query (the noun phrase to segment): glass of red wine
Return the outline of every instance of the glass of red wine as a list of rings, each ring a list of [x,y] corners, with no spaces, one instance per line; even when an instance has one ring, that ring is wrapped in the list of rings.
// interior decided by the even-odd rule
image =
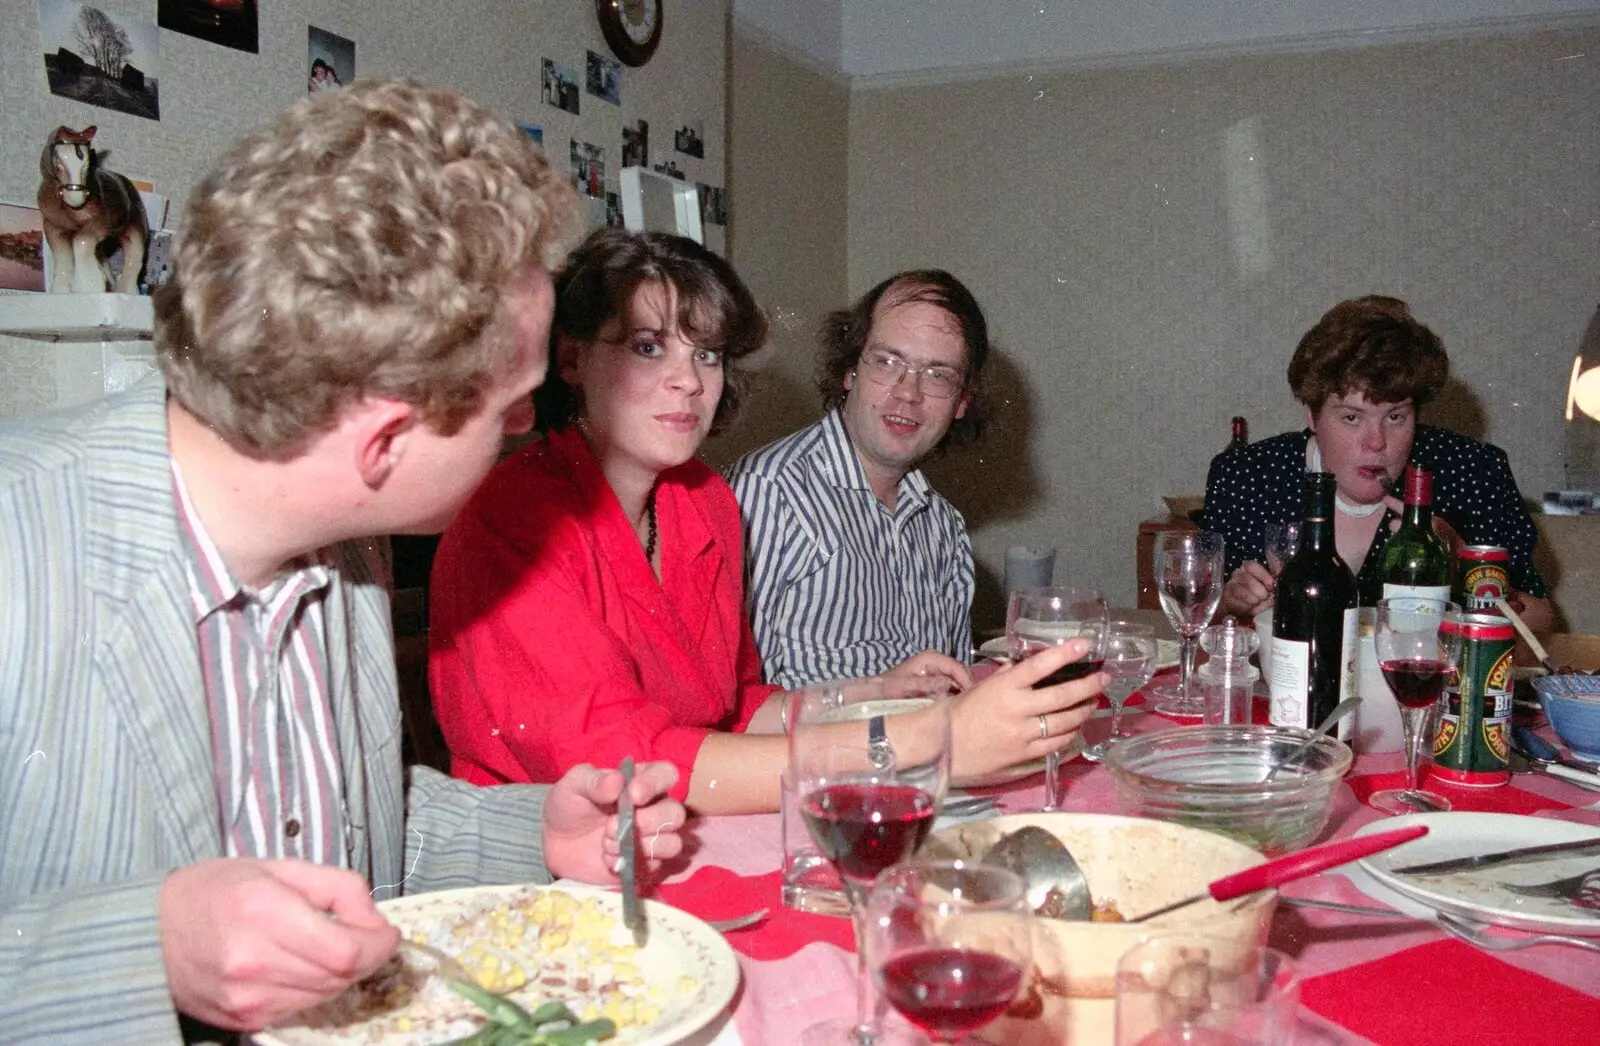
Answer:
[[[1201,531],[1167,531],[1157,535],[1154,556],[1154,578],[1162,608],[1182,642],[1181,673],[1176,683],[1156,684],[1146,691],[1153,697],[1155,710],[1170,716],[1201,718],[1205,709],[1201,688],[1193,683],[1197,637],[1210,622],[1220,601],[1226,577],[1224,570],[1224,539],[1221,534]]]
[[[811,686],[796,692],[791,704],[790,766],[803,819],[819,849],[838,870],[856,919],[858,950],[864,956],[868,937],[863,922],[868,892],[875,878],[886,869],[910,858],[927,836],[948,787],[951,755],[950,684],[941,677],[888,676]],[[815,1024],[801,1035],[804,1046],[902,1046],[906,1034],[884,1026],[884,1001],[875,993],[864,957],[859,968],[856,1019]]]
[[[909,1022],[940,1044],[955,1044],[1001,1016],[1019,996],[1032,973],[1031,911],[1024,881],[1012,871],[964,861],[914,861],[883,872],[874,885],[867,906],[873,964],[884,998]]]
[[[1109,613],[1105,599],[1098,590],[1086,587],[1057,586],[1020,589],[1011,593],[1008,603],[1006,627],[1007,653],[1014,662],[1075,638],[1089,639],[1090,649],[1083,657],[1062,667],[1035,684],[1035,688],[1054,685],[1082,678],[1103,668],[1109,628]],[[1060,803],[1059,750],[1053,750],[1045,756],[1045,794],[1042,810],[1055,811]]]
[[[1368,800],[1373,807],[1392,814],[1451,809],[1445,797],[1419,788],[1417,766],[1421,750],[1431,736],[1429,725],[1445,687],[1456,670],[1462,645],[1461,610],[1457,604],[1420,596],[1402,596],[1379,601],[1376,606],[1374,641],[1378,666],[1400,707],[1406,760],[1406,787],[1376,791]]]

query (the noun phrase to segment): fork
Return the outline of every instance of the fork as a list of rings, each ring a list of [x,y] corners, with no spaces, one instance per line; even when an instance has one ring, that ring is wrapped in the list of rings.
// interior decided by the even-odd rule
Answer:
[[[1527,896],[1562,899],[1571,901],[1577,907],[1600,911],[1600,867],[1576,875],[1539,884],[1520,885],[1511,883],[1499,884],[1513,892]]]
[[[764,920],[769,913],[769,909],[764,907],[742,916],[720,920],[708,920],[707,925],[721,933],[725,933],[743,929]]]
[[[1490,935],[1485,926],[1469,922],[1441,911],[1435,911],[1434,916],[1435,925],[1457,939],[1486,951],[1511,951],[1544,944],[1562,944],[1600,952],[1600,942],[1563,935],[1537,935],[1522,937],[1503,937]]]

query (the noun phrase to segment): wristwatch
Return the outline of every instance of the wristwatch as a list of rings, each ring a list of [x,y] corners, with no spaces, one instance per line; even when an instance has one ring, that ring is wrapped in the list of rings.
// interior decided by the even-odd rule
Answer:
[[[874,715],[869,721],[868,753],[873,766],[880,771],[889,769],[895,762],[895,753],[886,736],[885,719],[884,715]]]

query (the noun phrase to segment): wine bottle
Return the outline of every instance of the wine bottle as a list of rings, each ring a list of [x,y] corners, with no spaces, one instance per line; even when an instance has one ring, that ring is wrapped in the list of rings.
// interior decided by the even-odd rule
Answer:
[[[1247,446],[1249,442],[1248,435],[1248,424],[1246,418],[1242,416],[1234,416],[1231,422],[1231,440],[1224,449],[1225,452],[1234,450]]]
[[[1432,472],[1408,464],[1405,474],[1405,511],[1400,527],[1389,539],[1380,564],[1383,598],[1413,597],[1442,603],[1450,598],[1452,562],[1450,552],[1442,538],[1433,530],[1431,503]]]
[[[1335,479],[1331,473],[1306,473],[1304,493],[1304,516],[1297,548],[1277,578],[1268,682],[1271,696],[1270,721],[1276,725],[1309,729],[1322,720],[1343,698],[1354,695],[1358,627],[1356,582],[1336,550],[1333,518]],[[1338,732],[1341,740],[1349,737],[1349,717],[1340,722]]]

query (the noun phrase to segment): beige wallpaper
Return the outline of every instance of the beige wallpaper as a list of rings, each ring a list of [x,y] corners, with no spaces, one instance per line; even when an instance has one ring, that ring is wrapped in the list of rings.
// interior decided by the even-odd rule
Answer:
[[[168,31],[161,31],[159,123],[50,95],[41,58],[38,0],[0,0],[0,142],[0,201],[31,202],[37,187],[38,152],[56,124],[99,126],[96,142],[111,148],[110,167],[153,182],[177,204],[211,160],[242,131],[304,96],[308,23],[355,40],[357,74],[406,76],[459,89],[509,119],[541,125],[554,166],[570,170],[570,141],[574,138],[604,147],[608,180],[615,183],[622,125],[641,117],[650,122],[650,162],[672,159],[691,181],[725,185],[724,129],[728,0],[695,0],[668,5],[661,43],[652,61],[638,70],[624,68],[620,107],[584,92],[577,117],[541,102],[541,59],[549,57],[583,77],[587,49],[609,55],[588,0],[451,0],[268,0],[258,3],[260,54],[248,54]],[[49,406],[61,395],[51,354],[0,336],[0,360],[14,378],[0,385],[0,419]],[[690,120],[703,122],[706,156],[699,160],[673,151],[673,130]],[[108,12],[155,21],[156,0],[96,0]],[[708,226],[707,242],[722,247],[722,229]],[[75,361],[66,370],[84,371]]]
[[[1017,542],[1059,546],[1058,576],[1102,584],[1115,601],[1133,602],[1135,524],[1158,513],[1162,493],[1201,493],[1209,458],[1226,443],[1230,416],[1246,414],[1257,438],[1301,424],[1282,375],[1296,339],[1337,299],[1378,291],[1403,297],[1447,342],[1458,381],[1433,417],[1506,448],[1525,495],[1562,485],[1564,461],[1593,461],[1594,430],[1564,432],[1561,415],[1568,372],[1600,288],[1600,29],[1309,54],[1250,57],[1128,69],[1040,73],[853,93],[849,121],[849,287],[853,293],[906,266],[943,265],[967,279],[987,309],[1004,356],[992,377],[1001,406],[993,437],[980,452],[943,461],[932,470],[972,524],[982,573],[977,624],[994,623],[1005,546]]]

